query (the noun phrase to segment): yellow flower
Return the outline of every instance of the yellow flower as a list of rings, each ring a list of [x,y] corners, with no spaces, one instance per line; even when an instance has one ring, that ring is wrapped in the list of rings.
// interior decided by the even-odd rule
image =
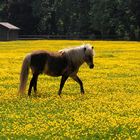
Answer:
[[[94,60],[95,68],[91,71],[85,63],[80,69],[78,75],[82,79],[85,90],[85,95],[81,95],[79,89],[79,85],[69,78],[62,92],[62,98],[58,97],[57,93],[60,82],[60,77],[55,78],[43,75],[40,75],[38,81],[38,95],[36,98],[33,91],[30,99],[26,94],[23,98],[17,97],[17,93],[19,84],[19,75],[23,59],[27,53],[29,53],[35,50],[40,50],[57,51],[66,47],[82,45],[82,41],[54,40],[39,40],[35,41],[22,41],[0,42],[0,139],[54,139],[58,140],[65,139],[118,139],[139,139],[140,129],[140,95],[139,97],[140,89],[140,70],[140,42],[114,41],[86,41],[94,45],[96,53]],[[30,80],[32,75],[30,71],[27,86],[27,92]]]

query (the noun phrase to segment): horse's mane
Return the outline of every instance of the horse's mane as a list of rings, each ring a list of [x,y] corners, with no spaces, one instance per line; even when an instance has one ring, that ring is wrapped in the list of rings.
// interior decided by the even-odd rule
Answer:
[[[84,48],[90,49],[91,47],[91,45],[89,44],[83,44],[83,45],[71,48],[66,48],[59,51],[60,52],[64,54],[65,54],[69,61],[70,61],[75,65],[81,65],[83,62],[84,52]]]

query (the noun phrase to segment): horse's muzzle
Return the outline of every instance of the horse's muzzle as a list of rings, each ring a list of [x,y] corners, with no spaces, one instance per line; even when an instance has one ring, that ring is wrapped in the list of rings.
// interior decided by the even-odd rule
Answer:
[[[90,69],[93,69],[94,68],[94,64],[91,64],[90,67]]]

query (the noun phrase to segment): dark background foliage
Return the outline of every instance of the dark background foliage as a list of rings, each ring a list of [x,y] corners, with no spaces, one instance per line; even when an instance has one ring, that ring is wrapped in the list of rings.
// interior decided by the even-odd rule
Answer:
[[[45,34],[54,35],[60,35],[83,36],[90,36],[98,39],[102,38],[107,39],[116,39],[139,40],[140,38],[140,0],[0,0],[0,21],[9,22],[21,28],[20,34],[25,35],[41,35]]]

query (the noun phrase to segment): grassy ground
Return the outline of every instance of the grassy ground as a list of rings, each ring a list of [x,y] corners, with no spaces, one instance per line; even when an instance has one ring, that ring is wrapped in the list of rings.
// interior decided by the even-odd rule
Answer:
[[[55,78],[44,75],[40,75],[38,83],[38,94],[41,96],[36,98],[32,95],[31,99],[27,97],[23,98],[17,97],[17,91],[19,83],[19,75],[22,62],[23,59],[26,54],[34,50],[46,49],[52,51],[56,51],[63,48],[73,46],[81,45],[82,41],[48,41],[26,41],[0,42],[0,139],[6,140],[7,139],[14,139],[12,140],[21,139],[33,140],[44,139],[75,139],[96,140],[103,139],[107,140],[118,139],[133,139],[135,140],[140,139],[140,42],[128,42],[94,41],[88,41],[95,46],[96,56],[94,60],[95,64],[94,70],[89,69],[85,63],[81,68],[79,74],[84,84],[85,90],[85,96],[80,95],[79,87],[73,80],[69,79],[66,83],[62,93],[62,98],[58,97],[57,93],[59,86],[60,78]],[[29,80],[31,77],[30,73]]]

